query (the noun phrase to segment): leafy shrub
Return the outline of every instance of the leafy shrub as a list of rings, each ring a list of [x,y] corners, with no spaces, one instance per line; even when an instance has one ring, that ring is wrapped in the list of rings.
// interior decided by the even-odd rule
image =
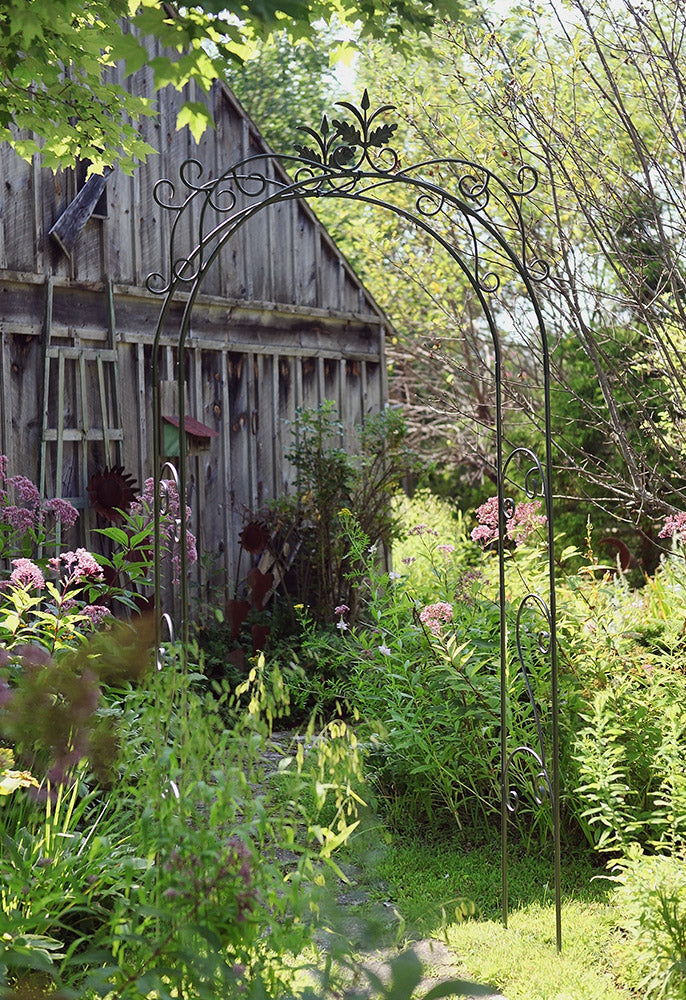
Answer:
[[[632,845],[621,860],[614,865],[614,880],[620,884],[616,898],[617,908],[627,939],[621,949],[627,985],[637,990],[648,1000],[684,1000],[686,996],[686,856],[682,849],[671,856],[662,854],[648,856],[636,845]]]
[[[682,707],[686,698],[686,679],[674,671],[659,667],[614,678],[608,686],[595,693],[582,716],[583,724],[575,739],[575,758],[578,769],[578,791],[583,807],[581,818],[593,842],[602,850],[624,849],[635,840],[659,850],[686,842],[686,719]]]
[[[264,518],[274,538],[272,544],[275,556],[282,560],[284,553],[292,554],[279,573],[289,572],[286,581],[293,602],[307,605],[318,620],[326,621],[338,605],[347,604],[356,615],[357,595],[352,579],[360,564],[350,552],[348,522],[351,517],[374,550],[389,547],[398,530],[391,503],[403,476],[418,464],[418,458],[405,445],[406,430],[400,412],[389,408],[367,418],[359,431],[357,454],[353,457],[340,446],[344,429],[336,415],[333,402],[327,401],[317,410],[298,410],[293,429],[293,444],[286,457],[295,469],[295,493],[272,503]]]
[[[304,667],[302,683],[328,704],[342,699],[363,722],[369,771],[377,794],[392,823],[439,826],[448,823],[483,831],[498,817],[500,804],[499,753],[499,608],[487,594],[492,588],[493,558],[459,535],[441,537],[424,519],[408,530],[416,555],[400,565],[406,572],[382,571],[367,548],[358,526],[351,517],[346,527],[356,570],[348,575],[357,592],[357,619],[345,603],[337,606],[327,629],[302,612],[304,635],[297,662]],[[530,699],[521,696],[521,684],[514,668],[511,672],[511,724],[514,742],[527,742],[536,731]],[[541,622],[525,612],[520,640],[527,649],[533,685],[545,691],[550,669],[536,642]],[[432,604],[425,604],[416,597],[412,581],[419,570],[421,586],[431,586]],[[537,704],[546,727],[549,704],[543,696]],[[533,775],[523,772],[517,778],[531,787]],[[473,568],[474,550],[482,568]]]

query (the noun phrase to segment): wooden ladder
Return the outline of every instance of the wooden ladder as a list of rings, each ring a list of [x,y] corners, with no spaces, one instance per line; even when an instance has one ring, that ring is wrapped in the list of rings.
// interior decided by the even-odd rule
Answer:
[[[102,444],[104,464],[109,467],[121,461],[123,433],[118,387],[118,362],[115,338],[116,332],[113,286],[110,280],[106,283],[107,309],[107,346],[87,346],[77,343],[56,345],[53,341],[53,279],[49,275],[46,282],[43,339],[43,396],[39,486],[42,497],[53,496],[66,500],[83,513],[79,520],[81,538],[85,543],[88,502],[87,492],[90,475],[94,470],[89,467],[90,453],[94,442]],[[73,443],[79,454],[79,495],[63,497],[65,444]],[[75,388],[74,426],[65,427],[65,396],[68,381]],[[54,384],[55,368],[57,381],[56,420],[51,425],[51,390]],[[51,464],[54,482],[47,483],[50,451],[54,450],[54,460]],[[89,386],[94,371],[97,397],[94,406]],[[62,538],[58,523],[56,542],[58,547]],[[114,426],[110,424],[109,413],[113,414]],[[70,338],[76,341],[76,335],[72,332]]]

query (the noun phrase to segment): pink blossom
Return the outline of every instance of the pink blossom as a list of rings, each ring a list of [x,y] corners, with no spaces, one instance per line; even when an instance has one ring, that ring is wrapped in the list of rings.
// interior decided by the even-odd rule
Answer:
[[[337,606],[334,610],[335,615],[340,616],[345,614],[349,612],[350,608],[344,604],[340,604],[342,605]]]
[[[407,533],[410,535],[417,535],[421,536],[426,535],[438,537],[438,532],[427,525],[422,523],[415,526]]]
[[[439,635],[443,624],[453,621],[453,609],[452,605],[446,602],[439,602],[434,604],[425,606],[420,612],[419,617],[421,622],[435,635]]]
[[[495,496],[490,498],[483,504],[476,509],[476,515],[479,525],[471,533],[472,540],[477,541],[481,541],[487,544],[498,538],[498,498]]]
[[[31,506],[38,507],[40,504],[40,495],[38,489],[34,483],[26,477],[20,475],[16,475],[7,480],[8,485],[12,486],[20,499]]]
[[[69,551],[56,558],[51,558],[48,563],[51,569],[59,572],[62,567],[66,568],[72,580],[103,580],[103,569],[93,556],[84,548],[80,547],[73,551]]]
[[[93,627],[95,627],[101,623],[104,619],[111,616],[111,612],[109,608],[99,605],[86,605],[83,608],[81,613],[89,619]]]
[[[449,544],[440,544],[436,546],[437,551],[443,552],[446,556],[454,552],[455,552],[455,545]]]
[[[198,558],[196,536],[191,532],[187,530],[186,534],[187,538],[187,552],[188,562],[191,564],[195,563]]]
[[[403,564],[409,566],[416,562],[416,557],[404,557],[402,560]]]
[[[0,455],[0,482],[5,482],[7,475],[7,471],[8,461],[7,456],[3,454],[4,455]]]
[[[8,505],[0,510],[0,516],[3,521],[8,524],[16,531],[22,534],[26,533],[37,526],[38,520],[36,512],[27,507],[19,507],[15,505]]]
[[[541,502],[537,500],[530,502],[518,504],[515,508],[513,516],[508,522],[507,532],[509,537],[518,546],[522,544],[533,535],[538,527],[547,524],[547,517],[539,513]]]
[[[75,523],[79,516],[78,510],[69,502],[60,498],[52,498],[45,502],[43,509],[47,513],[52,515],[56,523],[60,523],[67,528],[72,527]]]
[[[515,506],[511,517],[506,517],[506,532],[507,538],[518,546],[524,542],[535,532],[538,527],[547,524],[547,516],[538,513],[542,502],[536,501],[521,503]],[[488,544],[496,540],[499,534],[498,513],[498,498],[495,496],[490,498],[476,510],[476,516],[479,524],[471,533],[472,540]]]
[[[454,600],[462,604],[473,605],[473,594],[477,584],[481,583],[484,578],[482,573],[478,570],[471,569],[465,572],[458,582],[454,595]]]
[[[10,584],[18,587],[35,588],[41,591],[45,586],[45,579],[41,571],[37,565],[30,560],[25,558],[12,559],[13,570],[9,579]]]
[[[686,534],[686,512],[678,512],[677,514],[668,516],[662,528],[659,533],[658,537],[663,538],[671,538],[676,537],[681,540]]]
[[[180,544],[178,539],[181,516],[181,506],[177,488],[174,480],[160,480],[160,521],[162,545],[166,552],[171,552],[172,577],[174,583],[179,582],[181,569]],[[130,505],[131,516],[145,518],[150,526],[151,546],[153,521],[155,479],[149,478],[145,483],[143,492]],[[194,534],[186,529],[186,552],[188,564],[192,564],[198,560],[197,543]],[[185,510],[186,525],[191,522],[192,510],[187,504]]]

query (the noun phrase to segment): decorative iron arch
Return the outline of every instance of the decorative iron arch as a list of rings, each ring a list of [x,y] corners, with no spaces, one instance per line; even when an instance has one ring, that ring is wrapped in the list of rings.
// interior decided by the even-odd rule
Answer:
[[[155,607],[161,610],[160,523],[164,501],[159,486],[166,472],[175,477],[180,498],[186,495],[186,442],[184,433],[179,434],[179,469],[161,468],[159,361],[161,339],[172,303],[182,296],[183,308],[177,339],[179,427],[184,427],[185,346],[194,306],[205,276],[227,243],[251,218],[271,205],[320,198],[339,198],[383,208],[430,235],[455,263],[478,299],[492,340],[495,391],[500,631],[500,749],[502,900],[503,923],[508,926],[508,816],[516,810],[520,795],[511,779],[512,762],[523,758],[535,772],[533,796],[537,803],[549,800],[552,814],[557,949],[561,949],[561,878],[558,696],[549,354],[545,324],[535,287],[549,275],[548,266],[538,258],[529,259],[521,202],[537,187],[537,172],[527,165],[518,168],[515,188],[484,166],[459,158],[434,158],[406,165],[391,142],[398,125],[384,120],[395,108],[387,103],[372,112],[366,90],[359,108],[348,102],[337,102],[349,117],[323,121],[320,130],[300,126],[308,144],[295,145],[295,155],[261,152],[241,159],[214,178],[203,180],[204,165],[194,158],[182,162],[179,172],[181,196],[174,181],[164,177],[155,184],[154,201],[172,217],[167,275],[153,271],[146,280],[147,289],[163,298],[152,349],[154,500],[154,571]],[[543,394],[543,455],[521,446],[506,455],[503,434],[503,380],[501,343],[490,297],[499,289],[503,269],[521,282],[538,331]],[[506,532],[518,506],[512,494],[517,471],[522,479],[519,488],[529,500],[542,497],[547,521],[547,595],[529,591],[520,601],[514,632],[519,674],[535,720],[534,744],[510,748],[508,740],[508,640],[506,616]],[[551,725],[548,752],[527,658],[532,614],[540,623],[535,635],[538,654],[549,658]],[[187,550],[181,543],[180,603],[181,635],[186,635],[189,609]],[[184,223],[195,220],[193,247],[179,254],[177,245]],[[390,200],[400,188],[412,190],[414,207]],[[180,504],[178,531],[181,539],[187,530],[185,504]],[[451,239],[457,225],[463,238],[460,247]],[[450,238],[437,227],[440,220],[448,223]],[[446,176],[452,187],[441,183]]]

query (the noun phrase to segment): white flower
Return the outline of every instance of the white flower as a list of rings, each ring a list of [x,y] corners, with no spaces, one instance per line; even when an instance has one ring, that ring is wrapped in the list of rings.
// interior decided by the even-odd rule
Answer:
[[[391,649],[384,644],[378,645],[378,650],[382,655],[387,656],[391,655]]]
[[[338,623],[337,622],[336,628],[342,632],[348,630],[349,627],[347,623],[341,619]]]
[[[402,574],[395,572],[391,571],[388,575],[390,581],[400,580],[402,578]]]

